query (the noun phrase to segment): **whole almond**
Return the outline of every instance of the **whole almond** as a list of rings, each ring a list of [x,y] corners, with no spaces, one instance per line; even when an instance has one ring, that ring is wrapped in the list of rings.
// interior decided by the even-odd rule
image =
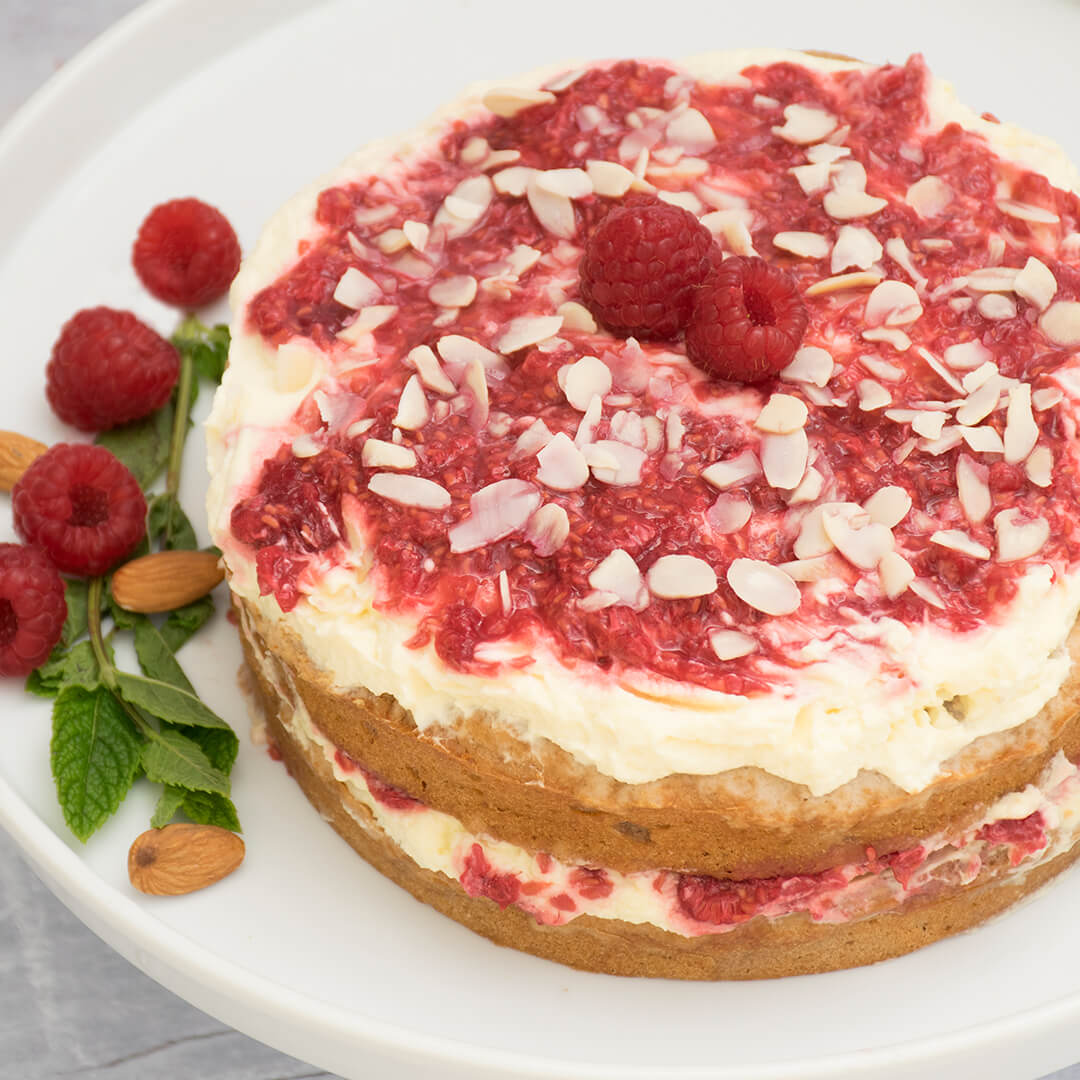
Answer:
[[[245,845],[241,838],[228,830],[215,826],[191,824],[172,824],[160,829],[150,829],[138,836],[129,850],[128,868],[131,884],[141,892],[152,895],[181,895],[201,889],[222,879],[236,869],[244,859]]]
[[[194,601],[205,595],[224,579],[224,574],[216,554],[203,551],[162,551],[137,558],[121,566],[113,575],[112,584],[113,597],[120,606],[130,611],[141,613],[153,613],[169,611]]]
[[[10,492],[30,464],[48,449],[46,445],[15,432],[0,431],[0,491]]]

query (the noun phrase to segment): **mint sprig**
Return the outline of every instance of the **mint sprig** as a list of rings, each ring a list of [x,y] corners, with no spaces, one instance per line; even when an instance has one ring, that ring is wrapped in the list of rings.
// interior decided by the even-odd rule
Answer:
[[[27,690],[54,699],[51,762],[59,800],[67,824],[85,842],[116,809],[140,774],[164,786],[150,824],[160,828],[181,812],[194,822],[218,824],[238,832],[240,827],[230,796],[229,776],[239,748],[235,731],[200,699],[175,654],[211,617],[215,607],[209,595],[156,619],[122,609],[112,597],[108,578],[67,582],[68,617],[60,641],[50,658],[27,678]],[[225,326],[206,327],[194,317],[186,318],[172,339],[180,354],[180,374],[170,402],[147,418],[103,434],[97,438],[133,471],[148,496],[147,538],[132,557],[157,549],[195,549],[196,535],[178,500],[182,457],[200,377],[220,381],[228,351],[228,330]],[[140,673],[123,671],[116,663],[114,639],[131,633]],[[164,475],[164,491],[148,492]]]

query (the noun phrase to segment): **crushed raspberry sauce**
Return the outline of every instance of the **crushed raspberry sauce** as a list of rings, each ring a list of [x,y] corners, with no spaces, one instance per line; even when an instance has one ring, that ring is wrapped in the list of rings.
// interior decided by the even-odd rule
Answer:
[[[757,443],[747,423],[710,407],[730,397],[732,387],[683,370],[650,380],[650,361],[682,345],[628,347],[623,340],[564,330],[554,352],[530,348],[510,356],[510,373],[488,379],[492,414],[510,417],[508,432],[474,431],[467,415],[454,414],[403,436],[420,460],[411,474],[437,481],[452,494],[452,507],[438,512],[404,507],[370,494],[360,452],[367,437],[391,440],[398,397],[411,371],[400,360],[412,348],[454,332],[489,346],[515,315],[554,311],[547,289],[554,271],[575,263],[584,236],[614,202],[594,195],[575,201],[577,249],[543,230],[524,199],[496,196],[481,222],[466,235],[434,245],[439,273],[477,276],[520,243],[537,248],[545,258],[502,295],[483,291],[445,328],[431,326],[441,310],[426,295],[431,282],[376,248],[374,237],[411,219],[430,223],[449,190],[479,169],[459,162],[461,148],[475,136],[522,153],[518,164],[544,168],[582,166],[590,159],[615,160],[631,108],[670,108],[671,68],[630,62],[590,70],[547,103],[507,119],[489,116],[453,123],[434,152],[410,162],[392,186],[374,175],[322,193],[317,206],[322,233],[307,241],[294,267],[255,297],[248,309],[249,326],[273,344],[301,335],[342,358],[337,391],[351,396],[355,414],[375,421],[362,438],[326,432],[321,454],[297,460],[285,444],[232,512],[232,533],[255,550],[259,585],[287,611],[301,600],[303,578],[316,555],[321,567],[343,550],[345,507],[353,506],[375,561],[379,610],[417,614],[416,648],[430,643],[448,666],[485,675],[498,667],[483,656],[483,643],[504,639],[551,642],[565,663],[586,662],[601,670],[640,670],[741,695],[764,690],[775,682],[776,665],[796,665],[788,650],[762,636],[757,654],[720,662],[709,647],[708,630],[729,620],[750,630],[769,619],[734,595],[722,573],[736,557],[779,563],[790,560],[799,525],[776,490],[760,478],[738,488],[753,504],[751,523],[734,534],[714,535],[704,517],[718,493],[697,475],[705,466]],[[800,102],[826,108],[851,128],[843,142],[867,171],[867,192],[888,198],[889,206],[865,222],[880,240],[902,236],[927,280],[923,315],[906,330],[914,346],[905,353],[860,342],[864,295],[845,303],[834,295],[810,298],[806,345],[856,342],[851,360],[839,353],[829,393],[851,398],[843,407],[811,405],[806,431],[837,488],[833,498],[861,502],[886,484],[906,488],[916,508],[894,531],[906,559],[940,592],[945,608],[937,611],[910,590],[889,601],[876,588],[812,597],[807,589],[795,617],[806,640],[816,627],[887,615],[910,625],[930,621],[959,633],[979,627],[1012,598],[1025,565],[981,561],[929,543],[937,529],[959,528],[994,551],[993,517],[969,526],[956,497],[955,464],[965,445],[935,456],[917,449],[900,465],[893,460],[911,428],[859,410],[855,387],[867,374],[853,357],[866,352],[905,368],[904,379],[890,385],[894,406],[956,396],[916,353],[921,345],[939,357],[948,345],[980,338],[993,352],[1002,373],[1041,387],[1068,356],[1034,329],[1035,309],[1021,303],[1017,317],[993,322],[927,297],[957,274],[991,263],[985,238],[993,232],[1011,238],[1003,263],[1018,267],[1035,250],[1058,279],[1057,299],[1080,299],[1080,272],[1034,245],[1032,225],[1004,214],[994,199],[999,184],[1061,216],[1060,236],[1080,227],[1080,199],[997,157],[981,137],[953,125],[924,134],[926,66],[917,56],[902,66],[824,76],[788,63],[745,70],[750,85],[692,85],[689,102],[709,119],[719,141],[699,154],[710,166],[705,180],[743,196],[756,215],[755,249],[796,276],[802,288],[828,274],[827,263],[796,258],[771,245],[777,231],[813,231],[835,240],[841,225],[823,211],[821,195],[806,196],[788,170],[806,162],[805,150],[773,135],[785,105]],[[539,467],[535,455],[511,457],[514,440],[536,417],[572,437],[582,416],[568,405],[555,380],[558,368],[589,352],[601,356],[643,417],[677,393],[702,408],[683,410],[684,448],[674,461],[651,452],[638,485],[617,487],[591,480],[570,495],[541,490],[569,513],[570,538],[555,555],[539,557],[519,533],[463,555],[449,552],[448,528],[468,515],[469,496],[485,485],[512,477],[532,482]],[[580,609],[592,569],[617,546],[626,550],[644,570],[663,553],[698,555],[720,571],[717,592],[694,600],[655,600],[640,613],[621,605],[591,612]],[[1052,489],[1034,488],[1020,467],[994,465],[989,480],[995,512],[1012,507],[1048,519],[1051,534],[1038,559],[1062,567],[1080,556],[1075,518],[1080,482],[1070,469],[1055,468]],[[379,362],[350,371],[337,334],[354,316],[331,295],[347,267],[357,267],[377,283],[399,314],[374,332]],[[926,222],[902,199],[908,186],[928,173],[941,177],[957,194],[948,214]],[[1064,461],[1069,428],[1054,409],[1035,416],[1056,463]],[[578,121],[584,105],[601,106],[612,123],[582,131]],[[375,224],[357,224],[357,214],[387,204],[395,211]],[[318,430],[320,421],[309,400],[296,421],[303,430]],[[514,607],[504,613],[496,580],[506,570]],[[594,437],[607,438],[614,408],[608,407]],[[950,241],[948,250],[922,250],[922,238]],[[772,380],[760,389],[798,393],[793,384]],[[885,255],[887,276],[908,279]],[[754,103],[756,94],[775,98],[776,108]],[[1002,432],[1003,410],[986,420]],[[367,254],[352,251],[350,231]],[[660,187],[687,183],[659,177]]]

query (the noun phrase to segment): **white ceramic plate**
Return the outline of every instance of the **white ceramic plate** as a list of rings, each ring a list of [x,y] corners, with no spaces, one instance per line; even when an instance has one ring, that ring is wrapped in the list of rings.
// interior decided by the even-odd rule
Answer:
[[[415,902],[372,871],[317,817],[280,766],[245,744],[235,771],[235,796],[246,830],[248,861],[227,883],[183,899],[153,900],[133,893],[125,877],[126,846],[147,825],[154,795],[141,783],[114,820],[83,848],[63,826],[48,774],[49,707],[6,685],[0,689],[0,821],[57,895],[96,932],[145,971],[201,1008],[274,1046],[350,1078],[384,1074],[442,1077],[780,1077],[1035,1076],[1080,1059],[1080,929],[1080,873],[1073,872],[1031,902],[980,930],[873,968],[759,984],[700,985],[587,976],[493,946]],[[0,140],[0,321],[2,325],[0,424],[49,441],[72,436],[53,420],[43,397],[43,362],[63,320],[79,307],[100,303],[132,308],[167,332],[175,317],[140,291],[128,264],[129,247],[145,210],[163,199],[193,193],[224,208],[249,248],[260,224],[287,195],[369,138],[411,126],[465,83],[584,55],[679,55],[704,49],[766,43],[825,48],[883,61],[921,49],[971,103],[1060,138],[1080,160],[1073,49],[1080,36],[1080,9],[1062,0],[1025,3],[908,0],[903,6],[828,3],[588,5],[560,0],[524,4],[445,0],[440,3],[336,3],[312,9],[298,0],[159,0],[128,18],[71,64],[8,125]],[[181,655],[204,698],[242,729],[247,722],[234,679],[241,653],[222,617]],[[204,489],[201,439],[194,436],[182,496],[197,515]]]

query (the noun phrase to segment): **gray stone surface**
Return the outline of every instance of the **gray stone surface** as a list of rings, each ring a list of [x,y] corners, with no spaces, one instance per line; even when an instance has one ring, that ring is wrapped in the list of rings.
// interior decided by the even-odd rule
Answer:
[[[54,898],[22,861],[10,839],[0,832],[0,1080],[55,1080],[64,1076],[84,1080],[181,1080],[198,1077],[216,1080],[332,1080],[332,1076],[245,1037],[199,1011],[150,980],[93,935]],[[0,0],[0,123],[65,61],[96,35],[137,6],[135,0]],[[1080,1080],[1079,1064],[1045,1080]]]

